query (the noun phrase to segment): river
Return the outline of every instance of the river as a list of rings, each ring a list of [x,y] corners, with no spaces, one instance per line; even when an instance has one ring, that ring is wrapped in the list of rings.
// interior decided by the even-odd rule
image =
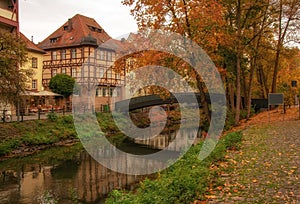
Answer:
[[[30,156],[19,158],[15,158],[0,162],[0,204],[32,204],[41,203],[45,200],[58,200],[58,203],[66,204],[79,202],[80,203],[103,203],[108,193],[115,189],[126,189],[133,190],[138,182],[144,178],[144,176],[127,175],[115,172],[108,169],[96,162],[83,148],[80,144],[69,147],[54,147]],[[139,154],[148,154],[156,152],[160,149],[166,147],[173,138],[174,132],[167,135],[161,135],[153,139],[144,143],[140,141],[136,141],[138,144],[123,144],[121,148],[123,151],[132,152]],[[195,132],[188,129],[180,132],[179,137],[190,139],[191,135],[195,135]],[[176,149],[169,153],[177,156],[180,152]]]

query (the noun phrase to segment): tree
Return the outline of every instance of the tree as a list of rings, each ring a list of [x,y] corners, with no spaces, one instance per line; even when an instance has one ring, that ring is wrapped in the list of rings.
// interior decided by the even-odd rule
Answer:
[[[278,22],[275,23],[274,26],[277,30],[277,40],[276,55],[273,73],[272,89],[272,93],[276,93],[277,79],[279,69],[280,57],[283,50],[285,44],[288,43],[292,43],[290,42],[294,41],[300,42],[296,40],[299,39],[299,35],[300,9],[300,1],[298,0],[288,0],[290,1],[283,0],[279,0],[275,3],[278,3],[277,14],[278,18]]]
[[[27,85],[28,81],[32,75],[32,71],[28,69],[24,69],[20,68],[23,64],[27,62],[27,55],[25,42],[17,35],[12,33],[4,32],[0,32],[0,97],[3,102],[12,103],[16,104],[25,90]]]
[[[188,38],[203,48],[210,56],[213,60],[217,57],[215,54],[219,45],[226,41],[225,32],[222,31],[225,24],[223,17],[223,7],[217,1],[211,0],[200,0],[196,1],[180,0],[163,0],[159,1],[149,0],[123,0],[123,4],[132,7],[132,14],[137,21],[140,30],[151,29],[161,29],[181,34],[183,36]],[[197,83],[195,83],[201,95],[201,103],[206,114],[206,118],[210,121],[210,113],[208,103],[205,97],[205,92],[206,90],[201,76],[197,75],[193,70],[188,68],[185,66],[177,66],[177,70],[179,69],[188,71],[184,75],[193,76]],[[172,61],[176,66],[178,60]],[[189,60],[194,61],[194,58]]]
[[[75,83],[75,79],[68,75],[64,74],[58,74],[51,78],[49,85],[49,88],[54,92],[62,95],[65,97],[69,97],[73,92]]]

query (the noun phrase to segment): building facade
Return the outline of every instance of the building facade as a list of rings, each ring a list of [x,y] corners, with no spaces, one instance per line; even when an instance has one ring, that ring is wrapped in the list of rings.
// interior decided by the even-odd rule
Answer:
[[[28,55],[28,62],[23,65],[22,66],[23,69],[31,69],[33,74],[28,83],[26,89],[29,91],[35,92],[39,92],[43,90],[42,80],[43,66],[44,54],[46,54],[47,53],[43,50],[39,48],[30,40],[24,35],[20,32],[20,36],[22,39],[26,44],[26,48]]]
[[[48,89],[51,78],[58,74],[66,74],[71,76],[81,85],[88,86],[92,85],[95,96],[95,110],[98,111],[109,110],[111,97],[121,97],[120,91],[123,84],[123,72],[114,70],[114,66],[112,66],[116,56],[116,51],[114,45],[110,46],[102,44],[108,41],[114,41],[94,19],[78,14],[67,20],[64,24],[45,39],[37,45],[48,53],[44,56],[43,67],[43,86]]]

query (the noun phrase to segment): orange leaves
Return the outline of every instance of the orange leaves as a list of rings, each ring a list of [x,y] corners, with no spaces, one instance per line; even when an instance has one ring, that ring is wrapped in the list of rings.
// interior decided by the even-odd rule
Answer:
[[[220,43],[221,45],[224,40],[224,32],[220,31],[225,26],[224,13],[224,9],[221,4],[214,0],[206,0],[190,1],[182,0],[178,1],[172,0],[163,0],[159,1],[153,0],[122,0],[124,5],[132,7],[132,14],[136,20],[141,30],[150,28],[159,29],[165,29],[169,31],[176,32],[189,37],[204,48],[215,50]]]

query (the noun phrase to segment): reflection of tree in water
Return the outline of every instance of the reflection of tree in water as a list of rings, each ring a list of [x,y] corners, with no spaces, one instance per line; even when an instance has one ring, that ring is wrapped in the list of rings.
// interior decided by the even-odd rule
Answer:
[[[68,160],[62,164],[51,169],[51,176],[55,179],[74,179],[76,176],[77,175],[80,164],[80,161],[72,160]]]

